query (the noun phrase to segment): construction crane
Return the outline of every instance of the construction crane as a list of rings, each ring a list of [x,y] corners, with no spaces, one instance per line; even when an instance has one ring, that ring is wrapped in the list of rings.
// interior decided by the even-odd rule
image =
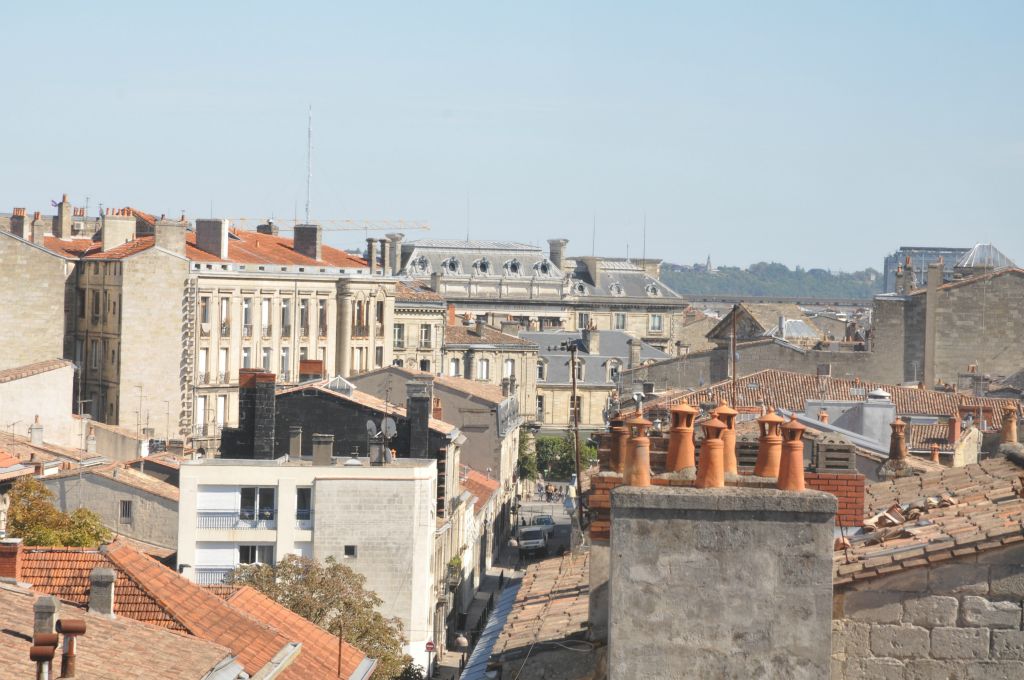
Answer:
[[[326,231],[403,231],[430,230],[428,222],[424,220],[406,220],[402,219],[388,220],[324,219],[326,220],[312,220],[313,223],[318,224]],[[292,231],[295,225],[304,223],[297,219],[276,219],[245,217],[233,217],[228,218],[232,225],[245,230],[252,230],[256,225],[271,222],[277,225],[281,231]]]

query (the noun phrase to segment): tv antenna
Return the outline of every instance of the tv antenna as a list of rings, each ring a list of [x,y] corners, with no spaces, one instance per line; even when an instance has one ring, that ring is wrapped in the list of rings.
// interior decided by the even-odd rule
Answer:
[[[312,108],[310,104],[308,109],[307,132],[307,166],[306,189],[305,216],[305,223],[310,224],[310,207],[311,187],[312,167],[311,163],[312,145]]]

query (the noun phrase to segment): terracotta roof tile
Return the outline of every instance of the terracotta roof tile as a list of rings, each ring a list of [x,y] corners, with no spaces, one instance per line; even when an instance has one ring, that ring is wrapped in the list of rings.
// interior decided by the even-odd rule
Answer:
[[[29,462],[33,457],[40,462],[47,462],[57,460],[63,460],[76,462],[95,457],[96,454],[87,453],[78,449],[73,449],[45,442],[39,445],[32,444],[29,438],[7,432],[0,431],[0,452],[4,452],[19,459],[23,462]]]
[[[179,498],[179,490],[176,486],[144,473],[130,466],[143,458],[135,461],[121,462],[98,466],[82,468],[78,468],[46,477],[47,480],[68,477],[76,477],[80,475],[97,475],[121,484],[177,502]]]
[[[488,402],[494,405],[501,404],[506,398],[502,393],[502,388],[492,383],[451,376],[443,376],[404,367],[389,366],[355,376],[352,381],[358,384],[362,377],[386,372],[403,376],[407,379],[431,379],[435,385],[442,386]]]
[[[462,466],[461,482],[464,489],[476,496],[475,508],[475,512],[480,512],[486,505],[488,501],[500,487],[500,482],[491,478],[484,474],[466,466]]]
[[[0,371],[0,383],[4,383],[18,380],[35,375],[66,367],[73,366],[73,362],[62,359],[51,359],[21,366],[11,368]]]
[[[395,293],[397,302],[443,302],[444,298],[422,283],[410,280],[411,281],[400,281],[396,284]]]
[[[444,345],[495,345],[524,347],[535,347],[534,343],[519,337],[503,333],[498,329],[484,325],[482,335],[477,334],[476,325],[467,325],[459,324],[444,327]]]

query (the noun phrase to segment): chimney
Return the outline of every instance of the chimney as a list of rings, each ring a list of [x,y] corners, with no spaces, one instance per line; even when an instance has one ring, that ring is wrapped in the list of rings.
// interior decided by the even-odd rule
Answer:
[[[898,418],[890,424],[891,429],[889,457],[879,468],[878,475],[880,480],[893,479],[912,475],[913,471],[906,462],[907,455],[906,432],[906,424]]]
[[[785,420],[772,410],[764,415],[757,420],[760,431],[758,454],[753,475],[761,477],[778,477],[782,453],[782,437],[781,428]]]
[[[33,636],[32,645],[29,651],[30,661],[36,664],[36,680],[49,680],[52,676],[52,660],[56,650],[56,646],[59,638],[55,633],[51,634],[43,634]]]
[[[447,326],[457,326],[457,317],[454,303],[449,303],[447,306],[447,313],[446,322]]]
[[[635,338],[631,338],[628,340],[629,354],[628,369],[633,369],[639,367],[640,363],[641,349],[641,341]]]
[[[33,605],[34,617],[34,635],[55,633],[57,617],[60,610],[60,602],[56,597],[50,596],[42,596],[37,599]]]
[[[502,321],[500,325],[500,329],[503,334],[509,335],[514,337],[518,337],[521,327],[519,323],[515,321],[507,320],[509,321]]]
[[[917,282],[911,257],[908,255],[905,260],[905,288],[908,293],[911,292],[917,288]]]
[[[10,219],[10,229],[13,234],[20,237],[25,238],[25,227],[26,209],[24,208],[15,207],[12,211],[12,215]]]
[[[829,424],[829,415],[828,411],[824,408],[820,408],[817,416],[819,421],[824,424]]]
[[[228,260],[229,222],[225,219],[210,219],[196,219],[195,224],[196,244],[197,248],[222,260]]]
[[[650,454],[650,442],[648,433],[652,423],[639,414],[625,423],[629,430],[629,436],[627,454],[623,474],[623,483],[628,486],[646,487],[651,485]]]
[[[1018,443],[1017,426],[1017,408],[1014,406],[1007,406],[1004,411],[1001,430],[1001,443]]]
[[[381,264],[382,274],[385,276],[390,276],[392,272],[391,251],[391,242],[387,239],[380,239],[381,257]]]
[[[322,227],[317,224],[304,224],[295,226],[293,236],[293,247],[294,251],[304,256],[321,262],[323,258],[322,247]]]
[[[933,443],[930,448],[931,461],[936,463],[940,462],[940,448],[937,443]]]
[[[376,240],[372,238],[366,238],[367,246],[367,261],[369,269],[369,273],[371,276],[375,275],[377,258],[376,247]]]
[[[21,581],[22,568],[23,564],[23,546],[21,538],[5,538],[0,540],[0,579],[11,579],[16,583]]]
[[[333,464],[334,442],[334,434],[312,434],[312,462],[314,466],[329,466]]]
[[[430,289],[435,292],[439,292],[441,287],[441,273],[436,271],[431,273],[430,278]]]
[[[549,239],[549,261],[561,270],[563,262],[565,248],[568,242],[568,239]]]
[[[475,334],[479,337],[483,337],[485,330],[485,322],[483,319],[477,318],[475,322]]]
[[[443,409],[441,401],[439,398],[433,398],[432,417],[436,420],[443,420]]]
[[[300,458],[302,454],[302,429],[301,425],[289,425],[289,456],[294,459]]]
[[[409,454],[410,458],[429,458],[429,420],[432,408],[432,378],[410,380],[407,384],[407,416],[409,420],[410,435]]]
[[[86,621],[79,619],[62,619],[57,621],[56,627],[57,633],[64,636],[64,645],[61,663],[61,678],[75,678],[76,644],[76,638],[86,633]]]
[[[127,209],[111,209],[107,208],[101,218],[102,251],[106,252],[135,239],[136,219]]]
[[[299,361],[299,381],[316,380],[324,378],[324,362],[321,360],[305,359]]]
[[[936,384],[935,363],[937,326],[936,313],[938,303],[939,287],[942,282],[943,262],[941,259],[928,265],[925,298],[925,323],[923,369],[923,382],[930,389]]]
[[[669,445],[665,468],[665,472],[674,472],[695,467],[694,423],[699,411],[686,401],[671,407],[670,412],[671,423]]]
[[[782,454],[776,486],[778,490],[801,491],[805,490],[804,465],[804,445],[802,438],[807,428],[797,421],[795,416],[792,416],[790,421],[780,427],[783,440]]]
[[[45,236],[49,233],[49,226],[41,219],[41,215],[38,211],[34,213],[31,225],[31,238],[32,242],[38,245],[43,245]]]
[[[57,205],[57,215],[53,217],[52,226],[52,231],[54,236],[61,239],[67,239],[71,238],[71,228],[73,213],[74,212],[65,192],[62,197],[62,201]]]
[[[739,412],[730,407],[727,401],[723,399],[718,407],[713,411],[712,416],[722,422],[724,427],[721,436],[723,444],[723,468],[726,475],[738,475],[738,467],[736,453],[736,419]]]
[[[267,460],[275,458],[275,398],[276,378],[274,374],[258,369],[239,369],[238,386],[238,428],[223,428],[220,457],[234,459],[262,459]]]
[[[36,415],[33,423],[30,427],[30,444],[38,446],[44,444],[44,429],[41,423],[38,415]]]
[[[270,219],[267,223],[258,225],[256,229],[257,233],[274,236],[279,236],[279,227]]]
[[[90,584],[88,607],[87,611],[111,618],[115,618],[114,610],[115,596],[115,571],[111,568],[96,567],[89,574]]]
[[[723,462],[723,443],[721,435],[726,425],[712,414],[712,418],[703,422],[701,426],[704,433],[695,483],[696,488],[720,488],[725,486],[725,474]]]
[[[600,354],[600,332],[595,328],[589,325],[581,331],[581,338],[588,354],[592,355],[596,355]]]
[[[396,275],[401,272],[402,264],[402,256],[401,249],[404,238],[404,234],[398,233],[386,234],[391,243],[391,273]]]
[[[95,430],[94,426],[90,426],[88,434],[86,438],[86,452],[90,454],[95,454],[97,449]]]
[[[186,250],[186,230],[183,224],[179,222],[165,219],[160,219],[155,222],[154,227],[154,246],[184,258]]]
[[[778,322],[777,337],[784,340],[786,337],[786,319],[784,315],[778,315]]]
[[[619,473],[623,473],[625,460],[627,456],[627,451],[629,436],[629,430],[625,425],[624,420],[618,415],[612,419],[610,431],[611,433],[609,465],[612,471]]]
[[[898,264],[894,275],[895,283],[895,293],[898,295],[903,295],[906,293],[905,276],[902,264]]]
[[[947,419],[948,433],[947,440],[950,445],[954,446],[958,443],[961,436],[961,417],[959,412],[955,412]]]

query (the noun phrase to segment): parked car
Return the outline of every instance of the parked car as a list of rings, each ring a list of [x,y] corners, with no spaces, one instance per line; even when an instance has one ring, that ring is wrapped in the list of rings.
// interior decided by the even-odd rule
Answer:
[[[543,527],[546,535],[549,539],[555,527],[555,522],[552,515],[547,514],[545,515],[538,515],[533,518],[532,523],[533,526],[539,526]]]
[[[547,554],[547,533],[543,527],[522,527],[519,532],[518,543],[519,550],[521,555]]]

